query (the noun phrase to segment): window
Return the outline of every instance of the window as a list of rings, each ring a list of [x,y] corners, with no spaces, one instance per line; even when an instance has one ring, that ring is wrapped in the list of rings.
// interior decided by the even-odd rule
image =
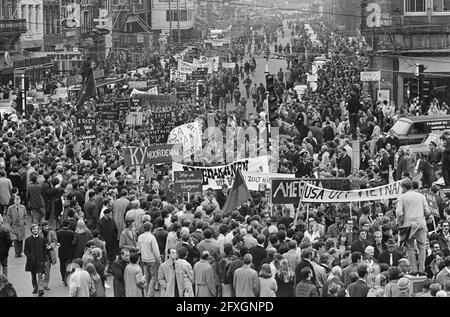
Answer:
[[[187,10],[167,10],[166,13],[166,21],[178,21],[178,12],[179,14],[179,21],[187,21]]]
[[[450,0],[433,0],[433,12],[450,12]]]
[[[417,13],[426,12],[426,0],[405,0],[405,12],[408,13],[414,13],[419,12]]]

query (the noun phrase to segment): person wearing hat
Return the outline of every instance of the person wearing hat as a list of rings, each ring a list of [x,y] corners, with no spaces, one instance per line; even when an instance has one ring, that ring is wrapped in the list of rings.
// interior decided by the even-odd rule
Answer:
[[[406,232],[404,239],[406,243],[406,253],[412,268],[413,272],[425,273],[425,260],[426,254],[425,245],[427,237],[427,228],[425,218],[429,216],[430,212],[426,198],[423,194],[413,191],[412,181],[409,179],[404,179],[401,184],[402,192],[403,192],[398,199],[396,210],[397,219],[400,231]],[[415,243],[416,241],[419,251],[419,263],[418,268],[416,262],[415,249]]]
[[[410,293],[410,280],[407,278],[403,277],[398,280],[397,285],[400,292],[395,296],[393,297],[412,297],[412,295]]]
[[[396,241],[392,238],[389,238],[386,243],[386,248],[380,255],[378,259],[380,264],[385,263],[389,265],[390,267],[394,266],[398,266],[398,261],[403,257],[401,253],[397,250],[397,245]]]

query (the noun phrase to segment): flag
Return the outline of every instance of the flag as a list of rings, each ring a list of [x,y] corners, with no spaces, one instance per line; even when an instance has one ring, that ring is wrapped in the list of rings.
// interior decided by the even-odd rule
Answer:
[[[95,80],[92,67],[90,67],[87,75],[81,90],[80,93],[80,98],[77,105],[77,108],[81,107],[84,103],[84,102],[97,95],[96,88]]]
[[[247,201],[252,199],[244,179],[240,170],[237,170],[235,178],[232,188],[222,209],[222,212],[232,211],[237,209],[241,204]]]
[[[406,226],[408,227],[398,227],[399,233],[399,239],[398,243],[401,248],[411,236],[411,231],[412,227],[410,226]]]

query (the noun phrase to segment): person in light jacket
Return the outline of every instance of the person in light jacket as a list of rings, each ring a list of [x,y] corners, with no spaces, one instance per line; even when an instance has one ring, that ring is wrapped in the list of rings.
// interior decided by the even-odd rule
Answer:
[[[178,268],[177,259],[177,253],[175,249],[169,249],[169,259],[160,265],[158,272],[158,279],[161,286],[161,297],[182,297],[182,289],[178,280],[176,274]]]
[[[185,248],[178,249],[178,257],[176,269],[177,278],[177,282],[179,287],[182,291],[183,297],[194,297],[193,282],[194,284],[194,276],[193,269],[190,263],[186,260],[188,252]]]
[[[10,179],[6,178],[6,174],[5,171],[1,170],[0,173],[0,216],[2,216],[6,213],[11,197],[11,191],[13,187]]]
[[[21,199],[19,195],[14,196],[14,205],[10,206],[7,211],[7,221],[4,222],[9,222],[11,238],[13,242],[15,251],[15,257],[21,257],[23,250],[23,242],[25,239],[25,232],[26,218],[27,214],[25,206],[21,204]]]
[[[260,292],[260,283],[257,272],[251,268],[252,258],[251,254],[246,254],[243,259],[244,264],[241,268],[237,269],[234,273],[233,280],[233,284],[234,290],[236,297],[258,297]]]
[[[203,251],[200,261],[194,265],[194,273],[195,293],[196,297],[215,297],[217,293],[216,292],[216,286],[215,286],[213,270],[209,262],[210,255],[208,251]]]
[[[140,255],[136,252],[130,253],[130,264],[127,265],[124,272],[125,292],[125,297],[144,297],[144,290],[148,284],[145,279],[141,267],[137,263]]]

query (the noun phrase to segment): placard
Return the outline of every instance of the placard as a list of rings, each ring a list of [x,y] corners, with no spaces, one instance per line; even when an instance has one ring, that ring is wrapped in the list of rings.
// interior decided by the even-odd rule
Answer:
[[[222,67],[226,69],[234,69],[235,67],[235,63],[233,62],[222,62]]]
[[[206,79],[208,72],[208,68],[199,68],[196,70],[194,70],[190,76],[190,79],[193,80],[197,81],[200,80],[206,80]]]
[[[115,121],[119,120],[119,111],[118,104],[113,102],[114,101],[107,101],[105,100],[104,102],[96,104],[96,110],[97,118],[104,120],[108,120]]]
[[[177,97],[174,95],[154,95],[147,94],[143,95],[135,95],[134,98],[142,101],[142,105],[144,106],[157,107],[175,107],[177,103]]]
[[[162,144],[160,145],[155,145],[144,147],[132,147],[124,148],[124,160],[126,166],[135,166],[147,164],[161,164],[170,163],[173,161],[173,157],[179,156],[180,150],[181,147],[176,145]]]
[[[153,129],[150,130],[149,133],[150,144],[156,144],[167,143],[168,137],[170,133],[174,127],[174,122],[172,118],[171,112],[161,112],[159,113],[153,113],[151,117],[152,117],[153,121]]]
[[[427,201],[430,212],[436,217],[437,215],[439,218],[439,210],[436,198],[436,195],[435,195],[431,192],[427,190],[419,190],[418,192],[424,195]]]
[[[114,100],[113,102],[118,109],[119,112],[128,113],[129,111],[130,104],[130,100],[128,99],[117,99],[119,100]]]
[[[147,89],[148,87],[148,83],[145,81],[130,81],[128,82],[129,88],[143,89]]]
[[[194,193],[203,191],[202,185],[203,181],[203,173],[200,171],[174,171],[174,191],[182,193]]]
[[[361,81],[363,82],[380,81],[381,79],[381,72],[379,71],[369,71],[367,72],[361,72],[360,75]]]
[[[96,119],[94,118],[90,118],[82,117],[81,115],[77,115],[76,118],[76,122],[75,133],[79,140],[89,140],[96,139]]]

